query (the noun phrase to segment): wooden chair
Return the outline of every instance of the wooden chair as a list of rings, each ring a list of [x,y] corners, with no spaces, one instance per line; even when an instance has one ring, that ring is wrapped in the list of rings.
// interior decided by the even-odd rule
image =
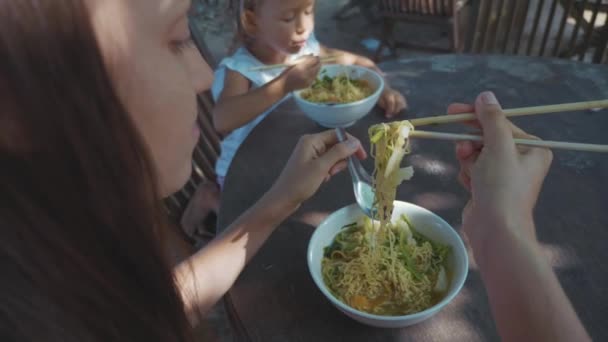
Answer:
[[[199,225],[190,225],[186,227],[181,224],[183,215],[192,197],[200,186],[210,185],[213,189],[216,185],[215,164],[219,155],[221,137],[214,129],[212,117],[214,102],[211,95],[208,91],[198,96],[199,111],[198,122],[201,129],[201,135],[193,155],[193,169],[192,176],[184,187],[179,191],[165,200],[165,205],[171,222],[180,228],[185,238],[194,245],[198,245],[212,237],[215,232],[214,215],[210,216]],[[194,41],[204,59],[213,69],[217,65],[215,60],[204,41],[201,32],[191,25],[191,30]]]
[[[336,20],[344,20],[348,18],[353,9],[358,9],[361,14],[365,17],[369,24],[374,21],[374,17],[372,12],[374,11],[374,0],[350,0],[342,6],[332,17]]]
[[[409,48],[440,52],[459,50],[461,45],[459,40],[461,36],[460,32],[461,28],[460,15],[462,10],[467,4],[469,0],[383,0],[378,2],[378,13],[383,22],[383,30],[380,45],[376,52],[376,60],[379,60],[385,47],[389,47],[394,55],[396,48]],[[446,47],[436,47],[416,45],[403,40],[397,40],[395,32],[395,27],[398,22],[411,22],[439,26],[450,32],[450,45]]]
[[[608,20],[603,25],[598,22],[599,14],[608,12],[608,0],[472,0],[473,6],[473,34],[469,36],[465,43],[465,52],[476,53],[495,53],[564,58],[586,60],[596,63],[602,62],[606,53],[606,44],[608,37]]]

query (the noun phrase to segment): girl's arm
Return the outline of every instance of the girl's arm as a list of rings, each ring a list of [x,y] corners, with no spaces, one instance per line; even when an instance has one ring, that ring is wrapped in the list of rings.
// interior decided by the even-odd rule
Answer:
[[[231,70],[227,70],[224,83],[224,88],[212,112],[214,125],[215,129],[222,134],[226,134],[245,125],[267,110],[274,104],[282,99],[288,92],[286,88],[285,77],[279,77],[259,88],[251,89],[251,82],[239,73]]]
[[[215,129],[222,134],[226,134],[247,124],[266,111],[292,91],[305,88],[314,82],[321,65],[320,60],[316,57],[307,57],[305,61],[287,69],[279,76],[270,82],[259,88],[251,89],[251,82],[239,73],[232,70],[227,70],[223,90],[212,113]]]

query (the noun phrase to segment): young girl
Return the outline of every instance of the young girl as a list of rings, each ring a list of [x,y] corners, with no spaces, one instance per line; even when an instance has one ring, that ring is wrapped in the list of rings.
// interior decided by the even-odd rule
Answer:
[[[241,10],[238,16],[239,36],[244,45],[231,56],[223,60],[218,68],[212,90],[217,103],[213,115],[215,128],[219,132],[227,135],[222,142],[221,155],[216,166],[218,181],[221,185],[237,149],[254,127],[292,91],[310,86],[316,78],[321,66],[319,58],[330,55],[337,55],[337,64],[354,64],[378,70],[377,66],[370,59],[347,52],[325,47],[316,40],[314,33],[314,0],[241,0]],[[387,85],[379,104],[385,111],[387,117],[392,117],[406,107],[406,101],[402,95]],[[272,64],[286,63],[303,58],[302,62],[285,70],[277,69],[262,71],[251,71],[252,68]]]

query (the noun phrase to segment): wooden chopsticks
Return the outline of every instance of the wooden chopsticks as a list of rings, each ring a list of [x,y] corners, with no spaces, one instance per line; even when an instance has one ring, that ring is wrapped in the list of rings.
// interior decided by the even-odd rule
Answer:
[[[608,153],[608,145],[603,145],[579,143],[540,140],[524,139],[514,139],[515,144],[524,146],[539,147],[576,151],[595,152]],[[445,133],[413,130],[409,134],[410,138],[436,139],[439,140],[464,141],[483,141],[483,137],[478,135]]]
[[[284,68],[292,66],[297,64],[303,61],[303,60],[304,59],[300,58],[288,63],[282,64],[278,64],[262,66],[258,67],[250,68],[249,71],[263,71],[270,70],[278,68]],[[320,58],[321,62],[324,63],[329,63],[336,62],[338,59],[339,55],[331,55],[324,57]]]
[[[503,110],[507,117],[511,117],[571,111],[576,111],[594,109],[608,108],[608,99],[604,100],[591,101],[551,105],[519,108]],[[519,145],[578,151],[608,153],[608,145],[591,144],[567,142],[535,140],[529,139],[514,139],[515,143]],[[482,136],[467,134],[457,134],[414,130],[409,133],[410,138],[430,139],[460,141],[483,141]],[[464,122],[477,119],[474,113],[463,113],[465,114],[445,115],[428,117],[410,120],[410,123],[414,126],[432,125],[449,123]]]
[[[603,100],[591,101],[540,106],[509,109],[503,110],[507,117],[544,114],[571,111],[576,111],[593,109],[608,108],[608,99]],[[410,123],[415,126],[429,125],[451,123],[462,122],[475,120],[475,113],[464,113],[462,114],[446,115],[434,116],[410,120]]]

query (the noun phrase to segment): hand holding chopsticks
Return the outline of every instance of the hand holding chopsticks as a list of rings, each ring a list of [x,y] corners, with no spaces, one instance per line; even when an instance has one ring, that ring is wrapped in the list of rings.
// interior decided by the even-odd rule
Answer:
[[[608,99],[604,100],[561,104],[544,106],[519,108],[503,110],[507,117],[563,112],[595,109],[608,108]],[[608,145],[587,144],[581,143],[566,142],[525,139],[514,139],[515,143],[519,145],[557,149],[592,152],[601,152],[608,153]],[[465,113],[463,114],[445,115],[428,117],[410,120],[410,123],[414,126],[431,125],[471,121],[476,119],[475,113]],[[460,141],[466,140],[473,141],[483,141],[482,137],[477,135],[445,133],[414,130],[409,135],[410,138],[432,139]]]

